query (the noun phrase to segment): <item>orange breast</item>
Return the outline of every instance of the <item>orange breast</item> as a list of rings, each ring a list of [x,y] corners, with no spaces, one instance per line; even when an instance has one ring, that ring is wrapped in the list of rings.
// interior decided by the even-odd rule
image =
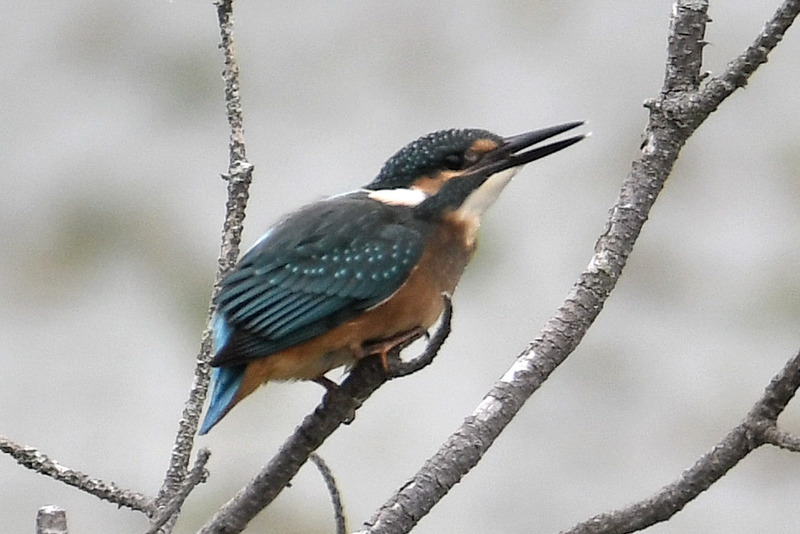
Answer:
[[[270,380],[305,379],[314,379],[339,366],[352,364],[362,354],[361,347],[367,341],[373,342],[390,338],[418,327],[428,329],[437,319],[443,311],[442,292],[452,294],[474,249],[474,240],[467,238],[468,226],[461,221],[451,220],[442,225],[432,234],[419,262],[406,281],[391,297],[367,310],[362,314],[313,339],[248,364],[242,384],[232,405],[245,397],[263,383]]]

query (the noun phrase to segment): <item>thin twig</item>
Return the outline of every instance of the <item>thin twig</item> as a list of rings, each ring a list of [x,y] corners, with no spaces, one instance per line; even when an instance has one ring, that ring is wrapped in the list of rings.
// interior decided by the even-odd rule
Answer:
[[[431,364],[434,358],[449,335],[451,331],[452,307],[452,302],[449,295],[443,293],[444,308],[440,321],[440,325],[428,342],[426,348],[423,353],[409,361],[403,361],[399,358],[393,358],[388,361],[388,373],[391,378],[398,378],[412,374]]]
[[[204,465],[207,460],[207,451],[201,451],[192,472],[188,470],[196,432],[209,381],[209,361],[212,343],[210,329],[206,328],[203,333],[192,387],[183,411],[165,479],[155,501],[139,493],[117,488],[114,484],[90,477],[82,472],[61,466],[36,449],[22,446],[0,436],[0,451],[10,453],[20,464],[116,504],[143,512],[152,518],[158,509],[173,506],[180,507],[188,492],[203,478],[204,469],[197,465]],[[234,52],[232,32],[232,0],[217,3],[217,9],[225,59],[224,81],[228,121],[231,127],[229,172],[224,177],[228,182],[228,196],[218,268],[213,294],[217,292],[221,276],[233,266],[239,255],[239,248],[253,166],[246,160],[238,79],[239,71]],[[167,521],[157,520],[165,533],[172,529],[166,522],[177,517],[174,513],[167,516]],[[207,316],[210,320],[214,310],[213,295]]]
[[[341,495],[339,491],[334,477],[331,471],[323,459],[317,453],[311,453],[309,458],[316,466],[322,476],[331,497],[335,517],[336,531],[337,534],[346,534],[346,519],[341,499]]]
[[[800,452],[800,437],[779,429],[778,429],[776,425],[771,425],[764,429],[764,438],[767,443],[792,452]]]
[[[785,0],[766,24],[756,39],[744,52],[729,63],[721,76],[710,79],[702,90],[700,102],[705,112],[712,112],[726,98],[738,88],[746,85],[749,77],[760,65],[767,62],[769,53],[776,47],[794,21],[800,11],[800,0]]]
[[[201,451],[191,472],[187,471],[201,412],[209,381],[209,361],[211,349],[211,334],[207,327],[203,333],[192,387],[183,412],[165,479],[155,502],[142,494],[117,488],[114,484],[90,477],[82,472],[61,466],[36,449],[19,445],[0,436],[0,451],[10,454],[22,465],[116,504],[140,511],[152,518],[157,509],[166,507],[167,512],[175,508],[171,514],[162,514],[150,531],[156,531],[175,516],[187,495],[205,476],[204,466],[208,458],[208,451]],[[254,167],[246,160],[238,77],[239,71],[234,52],[232,32],[232,0],[226,0],[217,4],[217,9],[225,59],[225,69],[223,73],[228,120],[231,128],[229,173],[223,177],[228,181],[228,196],[217,275],[213,293],[216,294],[221,277],[235,262],[238,257],[249,187]],[[213,296],[208,315],[210,321],[214,309]],[[167,525],[165,533],[172,529]]]
[[[407,533],[477,463],[526,401],[577,346],[602,309],[607,298],[615,286],[654,203],[665,183],[682,147],[693,132],[728,94],[716,94],[716,104],[698,105],[697,100],[712,97],[699,95],[699,89],[708,3],[704,0],[679,0],[673,12],[664,85],[660,97],[645,103],[650,111],[642,152],[625,181],[587,268],[573,287],[563,304],[545,326],[540,335],[521,355],[462,425],[423,466],[411,480],[403,485],[363,526],[361,533]],[[796,1],[787,1],[776,16],[780,23],[767,25],[768,30],[778,32],[769,39],[760,34],[758,41],[765,57],[796,15]],[[746,61],[747,68],[742,68],[733,76],[746,79],[758,65]],[[785,12],[789,4],[795,4],[788,16]]]
[[[134,510],[143,512],[149,516],[154,513],[155,507],[152,499],[142,494],[128,490],[118,488],[115,484],[91,477],[80,471],[63,466],[35,448],[18,444],[0,435],[0,452],[4,452],[10,455],[22,466],[59,481],[114,504]]]
[[[382,385],[389,379],[383,368],[380,357],[374,356],[362,359],[339,387],[328,391],[320,405],[303,420],[270,461],[252,480],[214,514],[198,533],[203,534],[234,534],[242,531],[250,520],[278,496],[313,452],[342,424],[349,424],[353,419],[355,411]],[[449,324],[442,321],[432,339],[443,338],[445,330],[449,329]],[[398,358],[402,345],[391,350],[389,358]]]
[[[216,4],[221,36],[221,45],[224,55],[225,68],[223,74],[227,115],[231,131],[229,141],[229,171],[224,177],[228,181],[226,211],[223,227],[216,279],[208,314],[209,322],[214,310],[213,299],[217,292],[221,278],[235,263],[238,257],[246,205],[248,200],[253,167],[246,159],[241,102],[239,96],[239,69],[235,54],[233,36],[232,0],[225,0]],[[203,334],[192,387],[181,418],[168,469],[157,499],[157,506],[164,506],[181,488],[186,478],[195,436],[207,391],[210,373],[208,364],[212,347],[210,329],[206,328]]]

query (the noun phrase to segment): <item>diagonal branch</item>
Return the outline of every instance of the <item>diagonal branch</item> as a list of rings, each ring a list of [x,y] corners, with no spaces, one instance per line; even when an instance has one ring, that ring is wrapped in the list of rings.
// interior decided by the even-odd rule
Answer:
[[[198,534],[231,534],[241,532],[250,520],[275,499],[287,485],[313,452],[342,424],[349,424],[353,419],[356,410],[382,385],[390,379],[383,367],[379,357],[369,357],[361,360],[340,386],[329,390],[316,410],[305,418],[270,461],[254,478],[208,520]],[[450,329],[450,300],[445,296],[445,302],[448,312],[431,338],[422,358],[432,357],[442,345]],[[392,349],[388,356],[391,360],[399,357],[399,352],[408,345],[404,343]]]
[[[91,477],[80,471],[63,466],[35,448],[18,444],[0,435],[0,451],[9,454],[21,465],[27,468],[76,488],[119,506],[142,512],[150,516],[155,512],[155,506],[152,499],[144,495],[128,490],[118,488],[115,484]]]
[[[675,481],[666,486],[653,496],[620,510],[597,515],[562,534],[619,534],[637,531],[667,520],[723,476],[748,454],[763,444],[772,443],[777,416],[783,411],[800,386],[800,352],[785,364],[785,366],[766,388],[764,393],[742,422],[732,430],[708,452],[699,459]]]
[[[777,425],[770,425],[764,429],[764,438],[766,443],[773,445],[779,448],[793,452],[800,452],[800,437],[781,430],[777,428]]]
[[[723,74],[708,81],[701,93],[701,105],[708,114],[712,111],[737,88],[745,86],[750,75],[762,64],[767,62],[769,52],[776,47],[797,16],[800,9],[800,0],[784,0],[773,16],[765,25],[761,32],[750,46],[743,53],[728,64]]]
[[[540,335],[522,354],[455,433],[450,436],[435,455],[364,524],[361,532],[379,533],[407,533],[479,460],[526,401],[575,348],[598,315],[617,281],[656,199],[670,173],[682,147],[693,132],[728,94],[714,92],[700,93],[699,88],[708,4],[707,0],[679,0],[673,11],[664,84],[660,98],[646,102],[650,115],[640,158],[634,161],[587,267],[573,287],[563,304],[545,326]],[[768,24],[765,31],[776,32],[765,36],[762,32],[757,42],[765,57],[797,14],[797,1],[787,1],[775,17],[781,24]],[[745,80],[759,64],[749,61],[746,68],[732,67],[733,75]]]

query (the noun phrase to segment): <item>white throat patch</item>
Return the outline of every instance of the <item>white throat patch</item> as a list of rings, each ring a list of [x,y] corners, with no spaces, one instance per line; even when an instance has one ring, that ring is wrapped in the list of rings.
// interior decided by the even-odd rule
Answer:
[[[521,168],[521,166],[504,170],[491,176],[479,187],[468,196],[463,203],[456,211],[461,218],[480,218],[485,211],[494,203],[502,191]]]
[[[454,211],[451,217],[463,225],[463,233],[464,245],[469,249],[474,248],[482,215],[496,200],[504,188],[521,168],[521,166],[499,172],[491,176],[479,187],[469,195],[459,208]]]

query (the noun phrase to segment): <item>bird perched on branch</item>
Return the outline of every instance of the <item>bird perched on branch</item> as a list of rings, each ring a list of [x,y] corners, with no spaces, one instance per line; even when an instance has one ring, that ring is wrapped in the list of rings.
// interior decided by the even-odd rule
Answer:
[[[290,213],[263,235],[222,280],[212,324],[214,346],[211,402],[199,433],[206,434],[229,410],[266,381],[291,379],[324,380],[323,375],[333,368],[351,364],[368,355],[381,354],[432,326],[444,309],[442,295],[453,292],[473,252],[481,216],[521,167],[582,140],[583,134],[536,147],[540,143],[583,124],[572,122],[505,138],[482,129],[458,129],[435,132],[410,143],[389,159],[373,181],[356,191],[327,198]]]

